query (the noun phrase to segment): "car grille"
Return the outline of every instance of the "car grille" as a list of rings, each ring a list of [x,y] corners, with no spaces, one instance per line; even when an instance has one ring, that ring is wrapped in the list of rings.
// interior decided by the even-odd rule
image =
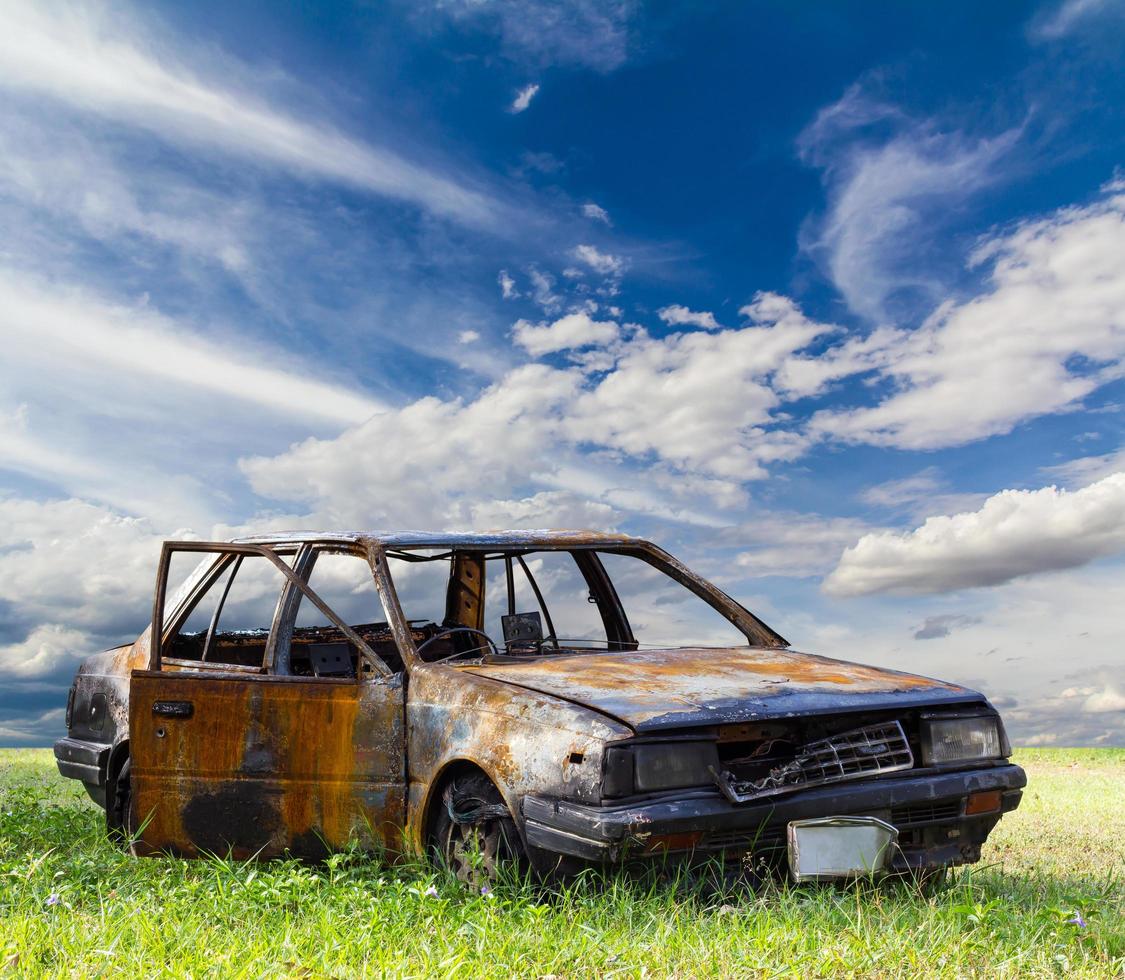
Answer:
[[[896,827],[900,827],[908,825],[955,820],[960,817],[962,801],[958,798],[951,800],[920,803],[891,808],[890,822]]]
[[[796,791],[802,789],[913,768],[914,759],[901,724],[897,720],[852,730],[809,743],[799,749],[793,759],[776,767],[759,780],[740,780],[728,771],[717,774],[717,781],[722,792],[734,802],[745,802],[758,798]]]

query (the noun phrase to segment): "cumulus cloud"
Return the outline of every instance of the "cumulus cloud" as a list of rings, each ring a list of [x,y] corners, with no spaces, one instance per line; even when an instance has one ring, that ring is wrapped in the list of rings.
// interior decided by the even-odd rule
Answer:
[[[894,299],[928,300],[943,293],[943,285],[924,271],[933,264],[925,250],[953,208],[998,179],[998,165],[1017,140],[1020,131],[1012,129],[994,137],[974,138],[942,127],[937,121],[913,119],[856,84],[839,101],[820,111],[798,140],[803,160],[822,169],[828,192],[827,214],[805,225],[801,246],[821,263],[853,311],[876,322],[886,320]]]
[[[1070,409],[1103,383],[1121,376],[1125,347],[1125,255],[1125,195],[1110,184],[1105,198],[1087,206],[1067,208],[989,239],[975,252],[975,264],[991,263],[988,289],[967,301],[944,303],[917,331],[891,331],[877,349],[868,351],[867,365],[893,384],[893,392],[871,407],[820,412],[812,421],[812,432],[847,441],[909,449],[931,449],[957,445],[1009,431],[1022,420]]]
[[[1034,491],[1006,490],[989,498],[977,512],[929,518],[920,528],[904,533],[885,531],[866,535],[844,553],[837,567],[825,580],[824,589],[831,595],[852,596],[876,593],[924,594],[995,585],[1023,576],[1084,565],[1096,559],[1125,551],[1125,473],[1118,473],[1075,492],[1049,487]]]
[[[589,472],[589,450],[606,452],[598,461],[616,469],[616,475],[599,477],[592,492],[611,503],[608,492],[634,486],[640,509],[659,509],[643,499],[641,486],[663,478],[653,461],[669,468],[666,496],[695,491],[699,480],[713,499],[742,500],[730,483],[763,477],[770,462],[798,457],[806,447],[800,435],[773,427],[772,413],[782,403],[769,384],[780,365],[827,330],[797,313],[791,304],[772,294],[761,294],[746,308],[753,324],[740,329],[674,334],[657,339],[638,329],[622,337],[615,321],[595,321],[586,313],[573,313],[547,324],[518,323],[512,337],[533,355],[595,343],[594,357],[562,369],[534,363],[515,368],[472,400],[427,398],[382,413],[332,439],[308,439],[280,455],[251,457],[240,464],[255,490],[273,499],[301,500],[371,526],[449,521],[466,494],[519,500],[547,488],[568,489],[564,471]]]
[[[582,213],[584,217],[597,221],[607,225],[611,224],[608,212],[596,203],[589,202],[582,205]]]
[[[1108,686],[1100,690],[1095,690],[1083,701],[1082,711],[1093,714],[1101,714],[1115,712],[1125,712],[1125,696],[1116,686]]]
[[[5,5],[0,27],[0,86],[47,96],[79,109],[143,128],[173,142],[203,146],[310,177],[342,182],[375,193],[409,201],[436,213],[475,225],[493,225],[503,206],[478,190],[385,148],[364,143],[318,121],[306,120],[248,93],[265,87],[266,78],[254,77],[246,67],[229,58],[214,57],[207,71],[189,65],[164,42],[155,42],[121,10],[110,11],[99,6],[13,0]]]
[[[696,326],[704,329],[713,330],[721,329],[721,325],[716,322],[714,315],[710,312],[695,312],[682,305],[674,304],[661,308],[657,312],[661,320],[667,324],[677,326],[681,325]]]
[[[471,330],[464,330],[459,332],[458,337],[458,342],[461,344],[472,344],[479,340],[481,335],[478,331],[469,329]]]
[[[580,244],[570,251],[573,258],[599,274],[610,276],[620,275],[625,266],[625,261],[622,257],[602,252],[592,245],[588,244]]]
[[[596,321],[586,312],[575,312],[562,317],[549,324],[545,323],[534,324],[522,319],[514,325],[512,333],[515,342],[533,356],[541,356],[548,353],[600,344],[607,344],[618,338],[619,326],[615,321]]]
[[[514,114],[518,114],[523,112],[528,109],[532,100],[538,92],[540,88],[539,84],[532,83],[525,86],[518,91],[509,107],[509,111]]]

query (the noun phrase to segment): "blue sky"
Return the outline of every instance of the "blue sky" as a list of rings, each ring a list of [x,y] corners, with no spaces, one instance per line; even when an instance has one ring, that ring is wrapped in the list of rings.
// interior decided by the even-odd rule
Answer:
[[[0,742],[35,745],[55,736],[75,661],[142,629],[159,540],[181,533],[224,536],[257,528],[605,526],[651,536],[713,577],[803,649],[947,677],[986,690],[1023,744],[1125,744],[1125,446],[1125,88],[1122,7],[1106,0],[1019,4],[654,4],[481,0],[365,5],[7,3],[0,10],[0,332],[0,668]]]

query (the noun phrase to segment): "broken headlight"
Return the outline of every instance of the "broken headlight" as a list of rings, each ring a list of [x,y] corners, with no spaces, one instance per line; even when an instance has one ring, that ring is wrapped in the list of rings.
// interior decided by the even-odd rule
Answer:
[[[1000,758],[1007,754],[999,717],[992,715],[968,717],[933,718],[923,721],[921,745],[923,765],[943,765],[952,763],[981,761]]]
[[[718,771],[719,763],[716,743],[712,740],[692,739],[632,743],[607,747],[605,754],[603,792],[606,797],[617,797],[711,784],[713,780],[712,770]]]

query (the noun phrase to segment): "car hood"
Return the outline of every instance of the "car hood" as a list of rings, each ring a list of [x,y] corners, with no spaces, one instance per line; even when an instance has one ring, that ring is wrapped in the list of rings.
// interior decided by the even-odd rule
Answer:
[[[741,647],[733,648],[684,648],[628,652],[610,652],[540,657],[523,662],[474,665],[463,670],[591,707],[642,732],[690,726],[719,724],[790,715],[981,700],[980,694],[962,687],[924,677],[786,650]]]

